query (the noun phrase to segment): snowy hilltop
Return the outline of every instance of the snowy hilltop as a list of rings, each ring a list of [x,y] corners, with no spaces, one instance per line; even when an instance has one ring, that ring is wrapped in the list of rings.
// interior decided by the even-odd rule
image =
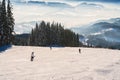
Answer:
[[[79,48],[73,47],[75,48],[69,47],[54,48],[50,49],[49,47],[35,47],[17,46],[13,46],[12,48],[7,50],[4,52],[0,53],[0,80],[120,80],[120,51],[118,50],[103,49],[95,48],[80,48],[81,50],[81,55],[79,52]],[[35,57],[33,62],[30,61],[30,57],[32,52],[34,52]]]

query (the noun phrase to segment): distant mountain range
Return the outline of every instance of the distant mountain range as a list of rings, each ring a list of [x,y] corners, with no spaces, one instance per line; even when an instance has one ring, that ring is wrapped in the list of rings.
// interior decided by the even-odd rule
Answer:
[[[75,33],[79,33],[80,35],[80,41],[84,42],[83,43],[83,44],[91,46],[95,46],[107,48],[115,48],[120,49],[120,18],[111,18],[113,19],[106,20],[102,20],[98,21],[91,25],[89,25],[78,27],[71,28],[71,31],[72,29]],[[26,32],[26,33],[30,33],[32,28],[34,28],[36,23],[36,21],[31,21],[33,22],[26,22],[18,24],[16,24],[15,29],[15,31],[19,34]],[[39,20],[38,24],[40,22]]]
[[[30,33],[33,27],[34,29],[36,22],[41,22],[39,21],[32,21],[30,22],[26,22],[15,24],[15,30],[16,34],[17,34]]]
[[[82,39],[81,38],[79,39],[83,41],[81,42],[83,42],[92,46],[107,47],[116,48],[120,48],[120,18],[111,18],[113,19],[106,20],[102,20],[95,23],[91,25],[81,27],[73,28],[72,29],[73,31],[80,34],[84,36],[84,40],[82,36]]]

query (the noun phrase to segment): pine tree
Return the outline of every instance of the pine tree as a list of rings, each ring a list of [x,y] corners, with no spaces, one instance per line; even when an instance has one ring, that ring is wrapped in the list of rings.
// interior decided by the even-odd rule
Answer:
[[[63,39],[64,35],[64,27],[60,24],[58,24],[58,41],[59,45],[63,46],[63,41],[64,37]]]
[[[3,33],[2,24],[2,20],[1,22],[2,18],[1,20],[2,16],[2,4],[0,0],[0,47],[2,44],[2,31]]]
[[[1,41],[2,45],[1,43],[2,46],[7,44],[7,31],[8,33],[7,27],[7,23],[6,10],[6,4],[5,0],[2,1],[1,14],[1,20],[2,24],[1,22],[2,34]]]
[[[34,38],[35,40],[34,36],[34,32],[33,28],[30,35],[29,44],[31,46],[35,45],[34,44]]]
[[[10,0],[8,0],[7,11],[7,18],[8,30],[8,34],[9,44],[13,41],[13,37],[12,33],[14,29],[14,20],[12,10],[12,4],[11,6]]]
[[[81,42],[80,44],[79,38],[79,34],[77,34],[76,37],[76,46],[81,46],[82,44]]]
[[[42,38],[40,38],[40,43],[41,41],[40,45],[45,46],[46,46],[47,42],[47,38],[46,29],[46,24],[43,20],[39,26],[40,28],[40,34],[38,35]]]
[[[51,34],[50,29],[51,31],[50,27],[50,23],[48,22],[47,21],[46,27],[46,31],[47,43],[49,45],[51,45]]]
[[[11,43],[12,41],[12,35],[13,37],[12,33],[14,29],[14,20],[12,11],[12,7],[10,3],[10,0],[8,0],[8,4],[6,8],[6,0],[3,0],[2,3],[0,1],[0,46],[7,45]]]
[[[36,26],[34,30],[33,29],[33,34],[34,40],[33,38],[34,41],[34,43],[37,47],[39,45],[38,42],[39,42],[38,38],[39,32],[38,34],[39,30],[39,27],[37,22],[36,25]]]
[[[51,25],[51,40],[52,38],[51,42],[52,41],[51,45],[56,45],[58,40],[57,39],[57,34],[58,36],[57,32],[58,30],[57,29],[57,25],[53,22]]]

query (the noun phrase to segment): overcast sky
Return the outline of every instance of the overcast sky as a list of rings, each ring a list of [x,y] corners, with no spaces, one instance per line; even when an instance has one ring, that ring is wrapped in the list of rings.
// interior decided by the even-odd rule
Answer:
[[[101,2],[114,2],[112,3],[120,2],[120,0],[10,0],[13,1],[88,1]]]
[[[96,2],[97,1],[97,2],[120,2],[120,0],[64,0],[64,1],[93,1]],[[43,0],[43,1],[58,1],[58,0]],[[59,1],[61,1],[59,0]],[[35,1],[35,0],[34,0]],[[37,1],[38,1],[38,0]],[[63,0],[62,0],[63,1]]]
[[[119,2],[120,0],[66,0],[67,1],[101,1],[114,2]],[[39,0],[35,0],[33,1],[37,1]],[[48,0],[46,1],[50,1],[52,0]],[[58,0],[54,0],[52,1],[56,1]],[[43,0],[41,0],[41,1],[42,1]],[[65,1],[65,0],[64,0],[64,1]]]
[[[86,0],[88,1],[82,0],[84,2],[80,2],[81,0],[76,1],[74,0],[73,1],[69,0],[58,0],[61,2],[65,2],[65,4],[61,4],[57,6],[46,6],[38,4],[17,4],[13,4],[13,10],[16,24],[25,22],[38,21],[44,20],[46,21],[53,22],[53,21],[61,23],[65,26],[65,28],[77,27],[91,23],[92,23],[98,20],[110,19],[111,18],[116,18],[120,17],[120,5],[116,3],[120,2],[117,0],[105,0],[106,2],[104,3],[102,2],[103,0]],[[59,1],[57,0],[43,0],[46,1]],[[101,1],[101,2],[89,2],[91,1]],[[19,27],[23,29],[23,26],[21,26]],[[15,28],[18,30],[18,27]],[[36,1],[40,1],[42,0],[38,0]],[[26,29],[27,30],[28,30],[27,26]],[[70,5],[70,6],[68,5],[69,3]],[[35,1],[37,0],[32,0]],[[64,7],[65,6],[67,7]]]

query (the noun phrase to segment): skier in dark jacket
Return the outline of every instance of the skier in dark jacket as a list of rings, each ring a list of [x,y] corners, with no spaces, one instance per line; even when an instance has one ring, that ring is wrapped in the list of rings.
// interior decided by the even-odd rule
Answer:
[[[34,57],[34,52],[32,52],[31,57],[31,61],[33,61],[35,56]]]
[[[81,53],[81,49],[79,47],[79,53]]]

